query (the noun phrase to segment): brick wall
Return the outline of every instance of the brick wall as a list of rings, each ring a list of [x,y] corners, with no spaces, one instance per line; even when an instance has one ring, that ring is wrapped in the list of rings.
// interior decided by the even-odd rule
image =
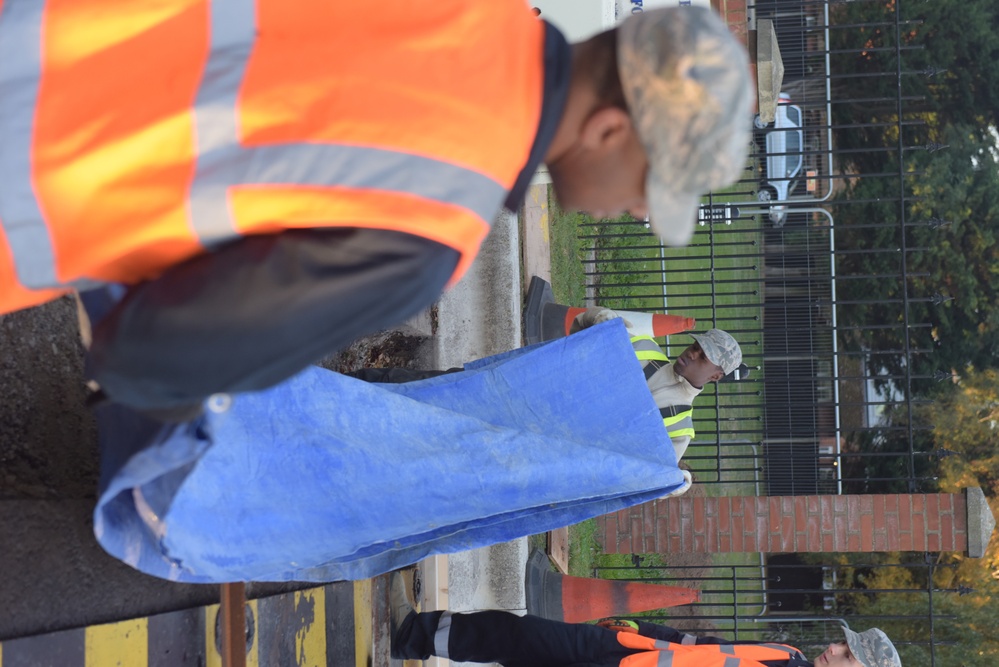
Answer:
[[[748,46],[747,0],[711,0],[711,5],[725,20],[733,34],[739,39],[744,46]]]
[[[789,552],[966,551],[968,547],[967,505],[964,493],[951,494],[911,494],[710,498],[685,496],[657,500],[598,518],[598,534],[606,553],[646,553],[669,552],[704,553],[742,552],[785,553]]]

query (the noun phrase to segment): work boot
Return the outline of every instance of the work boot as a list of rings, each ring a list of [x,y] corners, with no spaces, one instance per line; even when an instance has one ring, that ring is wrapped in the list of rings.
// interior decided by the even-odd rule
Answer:
[[[390,585],[390,615],[391,657],[398,659],[412,658],[404,649],[405,639],[408,634],[407,630],[412,626],[417,614],[408,593],[409,585],[402,572],[396,571],[391,574]]]

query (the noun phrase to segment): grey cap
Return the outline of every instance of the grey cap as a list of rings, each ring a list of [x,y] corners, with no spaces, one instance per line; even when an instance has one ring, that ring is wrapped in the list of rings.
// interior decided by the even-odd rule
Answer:
[[[895,647],[885,633],[879,629],[874,628],[858,633],[844,627],[843,631],[852,655],[866,667],[901,667],[901,660]]]
[[[747,52],[713,10],[702,7],[675,7],[650,10],[630,16],[618,29],[618,65],[622,87],[636,131],[650,161],[646,184],[646,196],[652,229],[670,246],[685,246],[696,228],[697,211],[702,194],[737,181],[746,166],[750,145],[753,96]]]
[[[742,361],[742,351],[737,341],[728,333],[719,329],[711,329],[703,334],[690,334],[699,344],[707,359],[712,363],[721,367],[726,375],[738,368]]]

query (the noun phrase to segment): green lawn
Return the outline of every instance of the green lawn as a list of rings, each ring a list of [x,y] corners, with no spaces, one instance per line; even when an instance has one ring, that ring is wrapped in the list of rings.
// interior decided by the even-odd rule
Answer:
[[[761,312],[760,296],[747,295],[745,285],[759,279],[758,262],[736,256],[756,253],[760,247],[759,221],[737,221],[729,226],[717,225],[712,236],[700,227],[689,248],[662,248],[642,225],[625,216],[611,225],[591,226],[594,221],[584,214],[562,212],[553,197],[549,197],[549,211],[553,294],[558,302],[579,307],[597,302],[615,308],[637,310],[665,310],[698,318],[698,330],[716,326],[734,331],[758,329]],[[758,477],[751,438],[728,437],[724,433],[694,440],[684,459],[704,495],[755,495]],[[719,554],[705,557],[700,576],[709,578],[696,587],[710,591],[709,604],[696,612],[711,615],[712,606],[736,603],[749,614],[763,603],[762,584],[759,580],[759,554]],[[761,417],[760,400],[733,383],[707,388],[698,401],[711,410],[716,402],[725,419],[723,429],[751,430]],[[631,567],[630,555],[604,555],[595,539],[595,520],[570,527],[570,574],[592,577],[594,567]],[[644,559],[651,569],[600,569],[600,577],[617,579],[677,576],[678,572],[669,572],[670,554],[658,554]],[[750,194],[715,192],[715,201],[752,201]],[[668,351],[675,355],[689,343],[689,339],[680,335]],[[718,629],[734,629],[732,620],[718,619],[710,622]],[[754,576],[737,577],[733,585],[733,573],[755,572]],[[734,459],[718,458],[720,453],[745,457]],[[757,351],[744,348],[748,356]]]

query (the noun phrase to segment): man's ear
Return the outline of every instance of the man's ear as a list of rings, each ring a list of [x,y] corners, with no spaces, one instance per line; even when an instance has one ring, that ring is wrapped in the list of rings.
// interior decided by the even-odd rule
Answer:
[[[725,375],[724,370],[720,368],[714,373],[713,373],[709,381],[713,382],[717,382],[721,380]]]
[[[581,130],[581,143],[586,147],[592,149],[617,147],[628,139],[632,130],[632,124],[631,119],[627,111],[617,107],[609,106],[595,110],[585,121]]]

